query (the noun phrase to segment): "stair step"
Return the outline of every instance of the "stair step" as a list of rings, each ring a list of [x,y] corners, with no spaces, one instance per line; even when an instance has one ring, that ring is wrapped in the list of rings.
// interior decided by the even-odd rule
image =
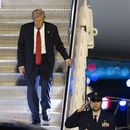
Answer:
[[[30,113],[30,108],[29,110],[28,104],[26,98],[25,100],[23,99],[19,99],[19,100],[14,97],[14,99],[10,99],[4,100],[5,99],[0,99],[0,113],[3,112],[9,111],[12,112],[10,111],[14,112],[16,111],[18,112],[22,112],[26,113],[26,112]],[[54,112],[61,112],[62,108],[62,103],[63,105],[62,99],[63,98],[59,99],[52,98],[51,101],[51,109],[48,110],[49,113]]]
[[[17,61],[15,60],[0,60],[0,72],[3,73],[4,72],[5,73],[9,72],[12,73],[16,72]]]
[[[15,25],[19,25],[19,26],[25,23],[32,22],[32,20],[30,17],[26,19],[16,19],[8,18],[4,19],[2,18],[0,22],[0,25],[4,25],[4,26],[9,24],[10,25],[14,26],[15,28]],[[68,28],[69,27],[69,23],[68,19],[63,19],[62,21],[58,19],[54,19],[50,18],[51,19],[47,18],[46,17],[46,21],[49,22],[50,22],[58,26],[58,27],[63,26],[67,27],[66,26],[66,24]]]
[[[6,35],[1,35],[0,33],[0,47],[17,47],[18,35],[14,35],[16,36],[13,35],[11,38],[10,34]],[[67,35],[61,35],[61,38],[64,44],[64,46],[68,46],[68,39]]]
[[[0,60],[0,72],[3,73],[13,73],[17,72],[17,60]],[[59,60],[56,60],[55,65],[54,72],[65,72],[66,70],[65,66],[65,62],[62,58],[62,60],[57,59]]]
[[[21,25],[27,22],[22,22],[22,23],[17,21],[15,22],[9,22],[3,21],[5,22],[1,21],[0,24],[0,29],[1,27],[0,32],[1,33],[7,34],[16,33],[16,34],[19,33]],[[57,26],[60,33],[63,32],[61,33],[66,33],[67,35],[68,31],[68,21],[67,24],[65,20],[65,22],[61,21],[63,22],[58,21],[52,24],[55,24]],[[30,21],[32,22],[31,19]],[[10,20],[9,18],[8,20]]]
[[[11,38],[10,34],[2,36],[0,34],[0,47],[17,47],[18,36],[12,36]],[[68,46],[68,39],[67,35],[61,35],[61,38],[64,44],[64,46]]]
[[[27,128],[26,127],[28,128],[28,126],[30,130],[32,129],[32,130],[36,128],[38,130],[42,128],[47,130],[59,130],[62,128],[58,125],[52,124],[48,125],[50,124],[45,124],[45,123],[40,125],[39,127],[31,125],[30,122],[27,122],[23,121],[25,122],[13,121],[6,121],[5,119],[4,123],[2,119],[0,122],[0,125],[6,126],[7,125],[11,125],[11,126],[15,125],[16,127],[19,126],[23,128]],[[41,127],[41,128],[40,128],[40,127]]]
[[[0,9],[0,17],[3,19],[7,19],[5,18],[10,19],[8,18],[13,19],[27,19],[31,17],[32,11],[34,9]],[[63,9],[59,9],[53,8],[55,9],[49,8],[51,9],[45,8],[44,9],[45,13],[47,17],[47,19],[64,19],[62,20],[67,19],[69,20],[70,16],[70,9],[66,9],[62,8]]]
[[[0,86],[10,86],[21,85],[19,86],[23,85],[26,85],[26,82],[24,76],[23,76],[18,73],[0,73],[0,78],[1,76],[0,81]],[[53,84],[54,86],[59,85],[64,85],[65,84],[66,74],[64,73],[54,73],[52,85]]]
[[[13,38],[11,37],[16,38],[18,39],[19,35],[19,32],[16,33],[16,32],[12,33],[8,34],[10,33],[2,33],[0,34],[0,38],[7,38],[5,37],[9,38]],[[64,33],[64,31],[62,32],[63,31],[59,32],[59,35],[62,37],[60,38],[67,36],[67,33]],[[8,40],[9,40],[9,39],[8,38]]]
[[[17,122],[21,122],[30,124],[31,122],[31,113],[27,112],[28,113],[24,112],[20,112],[14,111],[15,112],[9,111],[5,112],[0,112],[0,121],[2,122],[6,121],[7,122],[12,122],[16,121]],[[41,123],[42,125],[46,125],[47,124],[51,126],[52,125],[60,125],[61,121],[61,118],[62,114],[58,112],[51,112],[49,113],[51,118],[49,122],[42,121]]]
[[[0,47],[0,60],[17,60],[17,47]],[[62,60],[60,59],[64,60],[63,59],[60,54],[60,53],[56,51],[55,53],[56,59],[57,61],[57,59]],[[70,50],[66,49],[68,53],[68,51]],[[67,48],[67,47],[66,46],[66,48]]]
[[[49,126],[43,126],[45,125],[41,126],[42,127],[47,129],[48,130],[61,130],[61,127],[59,126],[54,125],[53,127],[53,125]]]
[[[20,1],[22,0],[5,0],[3,1],[2,2],[2,8],[19,8],[17,9],[22,8],[68,8],[70,5],[71,0],[44,0],[44,3],[43,0],[39,0],[38,2],[35,0],[31,1],[33,0],[27,0],[29,1],[24,0]]]
[[[9,36],[9,34],[5,36],[0,35],[0,47],[17,47],[18,35],[16,36],[12,36],[14,37]]]
[[[7,99],[12,100],[16,100],[14,99],[19,100],[24,100],[26,99],[27,91],[27,86],[0,86],[0,100],[9,100]],[[57,100],[57,98],[59,99],[63,97],[63,93],[64,93],[65,86],[52,86],[51,88],[50,95],[52,100],[53,98]]]

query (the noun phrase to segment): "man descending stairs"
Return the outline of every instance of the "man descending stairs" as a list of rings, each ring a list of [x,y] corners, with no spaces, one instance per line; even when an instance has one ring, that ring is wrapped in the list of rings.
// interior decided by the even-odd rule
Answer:
[[[27,104],[26,94],[27,89],[25,80],[23,76],[19,75],[16,68],[17,64],[16,51],[17,53],[17,43],[19,32],[19,31],[21,24],[32,21],[31,20],[31,13],[33,9],[42,7],[45,11],[46,13],[46,17],[47,21],[51,22],[57,25],[63,42],[64,42],[65,47],[68,47],[68,28],[69,24],[70,6],[71,3],[70,0],[66,1],[67,0],[44,0],[44,3],[42,0],[37,3],[36,2],[38,1],[33,1],[29,0],[26,2],[25,0],[21,2],[22,1],[16,0],[3,0],[1,6],[2,4],[2,8],[0,10],[0,46],[0,102],[0,120],[1,122],[6,121],[15,121],[27,123],[31,123],[31,116],[30,111]],[[53,81],[53,85],[51,89],[51,97],[52,107],[49,112],[51,116],[51,120],[49,122],[49,126],[46,127],[51,128],[56,130],[60,129],[61,120],[62,114],[63,100],[65,85],[66,70],[63,59],[62,59],[60,55],[56,51],[56,61],[54,77]],[[47,124],[43,120],[42,125]]]

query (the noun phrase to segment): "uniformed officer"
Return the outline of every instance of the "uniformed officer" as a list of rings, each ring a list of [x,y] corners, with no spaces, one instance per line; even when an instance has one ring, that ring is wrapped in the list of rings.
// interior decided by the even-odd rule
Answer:
[[[81,108],[76,110],[70,117],[68,117],[65,123],[65,125],[68,129],[69,128],[79,127],[80,130],[115,130],[115,122],[114,115],[111,113],[105,110],[103,110],[101,109],[102,101],[102,96],[98,94],[100,93],[94,92],[93,92],[88,95],[90,98],[90,109],[88,110],[85,109],[86,104],[84,104]]]

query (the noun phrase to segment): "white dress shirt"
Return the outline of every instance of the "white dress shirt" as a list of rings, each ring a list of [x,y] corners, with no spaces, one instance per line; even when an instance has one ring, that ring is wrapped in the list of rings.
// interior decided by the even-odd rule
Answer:
[[[92,111],[94,112],[92,112],[93,114],[93,119],[95,118],[95,114],[96,116],[97,123],[101,112],[101,110],[97,112]]]

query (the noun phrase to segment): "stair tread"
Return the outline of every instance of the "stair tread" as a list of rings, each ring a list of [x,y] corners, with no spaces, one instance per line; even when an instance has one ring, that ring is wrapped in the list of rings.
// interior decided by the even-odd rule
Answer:
[[[0,59],[0,64],[6,64],[4,63],[8,64],[6,63],[13,64],[17,64],[17,60],[12,59],[14,60],[4,60]],[[57,61],[56,59],[55,64],[61,63],[64,63],[65,61],[60,59],[58,60]]]
[[[30,8],[15,8],[17,9],[13,8],[3,8],[1,9],[0,7],[0,11],[4,11],[2,12],[9,11],[17,11],[15,12],[20,11],[26,11],[24,12],[28,11],[31,11],[32,13],[32,9]],[[44,11],[49,10],[54,11],[59,10],[59,11],[63,10],[68,11],[66,10],[70,10],[70,8],[60,8],[62,9],[54,8],[50,8],[46,7],[48,8],[44,8]]]
[[[8,76],[12,76],[10,77],[14,76],[21,77],[25,77],[19,73],[0,73],[0,77]],[[57,72],[53,74],[56,76],[65,76],[67,74],[65,73],[59,73]]]
[[[62,128],[60,126],[56,125],[47,126],[41,125],[41,127],[46,128],[48,130],[60,130]]]
[[[16,19],[18,20],[12,19],[1,19],[0,24],[1,25],[9,24],[14,25],[18,25],[16,24],[20,25],[23,24],[27,22],[32,22],[32,20],[30,19],[25,19],[27,20],[21,19]],[[55,19],[47,19],[46,21],[50,22],[54,24],[58,24],[58,27],[60,25],[67,24],[68,25],[69,24],[68,19],[63,19],[63,20],[59,22],[59,20]]]
[[[0,37],[18,37],[20,35],[15,32],[13,33],[8,34],[6,33],[2,33],[1,32]],[[61,37],[64,36],[68,37],[67,36],[67,34],[61,33],[60,32]]]

